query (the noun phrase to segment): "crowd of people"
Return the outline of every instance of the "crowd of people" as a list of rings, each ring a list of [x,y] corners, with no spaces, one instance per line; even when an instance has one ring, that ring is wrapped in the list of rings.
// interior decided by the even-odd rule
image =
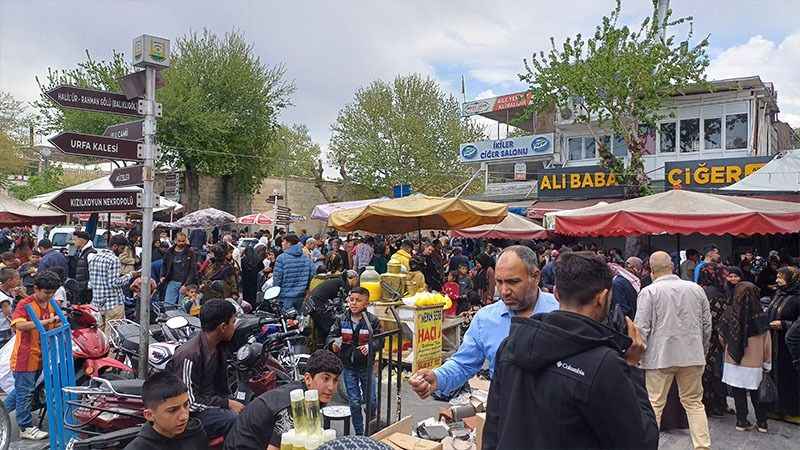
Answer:
[[[313,345],[335,356],[340,365],[325,372],[345,379],[356,434],[365,432],[362,406],[367,402],[367,378],[374,375],[365,355],[381,350],[369,337],[380,332],[380,321],[366,310],[370,293],[359,286],[359,275],[367,269],[384,274],[390,265],[399,265],[421,290],[441,291],[454,300],[449,315],[464,314],[472,317],[461,346],[441,367],[414,373],[409,386],[422,397],[446,398],[485,368],[492,380],[484,448],[516,448],[522,444],[549,448],[657,448],[659,427],[666,428],[670,388],[676,383],[680,407],[685,411],[694,448],[711,448],[707,417],[735,414],[737,430],[768,431],[767,417],[800,424],[800,269],[787,251],[771,251],[765,258],[748,249],[724,264],[718,247],[674,253],[644,252],[624,259],[621,250],[537,242],[515,243],[454,238],[438,231],[411,240],[401,236],[348,235],[295,233],[282,230],[242,233],[215,229],[173,233],[159,232],[154,240],[151,274],[154,299],[199,314],[204,332],[182,347],[175,358],[179,383],[152,380],[153,389],[188,398],[188,410],[207,436],[225,435],[233,429],[252,437],[253,449],[275,440],[275,417],[289,392],[244,406],[229,397],[221,351],[233,332],[234,307],[225,298],[240,304],[256,304],[262,286],[280,286],[279,302],[284,309],[303,310],[314,319]],[[141,283],[140,233],[109,234],[102,249],[95,248],[90,234],[76,230],[68,258],[45,238],[35,242],[26,230],[0,231],[0,340],[17,336],[12,361],[16,387],[5,403],[15,409],[24,438],[40,439],[47,435],[30,424],[31,374],[41,369],[41,359],[18,355],[36,355],[37,337],[23,305],[30,304],[52,326],[58,325],[43,298],[94,305],[105,321],[124,317]],[[762,402],[758,394],[767,377],[778,389],[774,401]],[[531,434],[521,421],[548,425]],[[755,411],[755,427],[748,421],[748,395]],[[75,292],[66,292],[62,285],[67,278],[75,279]],[[269,424],[255,417],[263,411],[272,411]]]

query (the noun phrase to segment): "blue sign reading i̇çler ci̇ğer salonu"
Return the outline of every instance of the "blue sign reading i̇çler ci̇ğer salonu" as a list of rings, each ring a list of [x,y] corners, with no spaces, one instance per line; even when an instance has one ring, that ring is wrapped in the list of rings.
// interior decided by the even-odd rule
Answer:
[[[461,144],[459,151],[459,160],[464,163],[492,161],[510,159],[528,158],[553,154],[553,141],[554,135],[551,133],[535,135],[509,138],[508,139],[492,140]]]

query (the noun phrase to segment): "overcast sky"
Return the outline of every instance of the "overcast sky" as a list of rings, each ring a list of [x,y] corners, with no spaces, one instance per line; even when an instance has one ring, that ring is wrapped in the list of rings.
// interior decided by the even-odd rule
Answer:
[[[324,1],[106,0],[82,1],[0,0],[0,89],[28,102],[38,95],[34,76],[46,74],[48,67],[67,69],[83,58],[87,49],[97,58],[108,58],[113,48],[129,55],[132,37],[146,33],[174,39],[192,30],[207,28],[221,34],[238,28],[266,64],[284,63],[297,88],[292,106],[281,115],[283,123],[306,123],[316,141],[326,148],[338,110],[352,100],[354,91],[376,79],[390,80],[399,74],[421,72],[438,80],[460,99],[460,78],[466,76],[467,99],[505,94],[526,89],[518,81],[523,59],[535,50],[546,49],[552,35],[558,42],[578,32],[591,33],[601,17],[613,7],[613,0],[440,1]],[[711,34],[711,78],[759,75],[763,80],[775,82],[782,119],[800,127],[800,0],[673,0],[670,5],[677,15],[694,15],[696,35]],[[651,8],[651,0],[623,0],[626,21],[636,25]]]

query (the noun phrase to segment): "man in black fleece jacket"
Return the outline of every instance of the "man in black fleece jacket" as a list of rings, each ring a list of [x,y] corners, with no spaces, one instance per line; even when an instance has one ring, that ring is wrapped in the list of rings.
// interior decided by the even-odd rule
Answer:
[[[644,343],[633,322],[627,319],[627,336],[605,325],[611,303],[612,274],[603,260],[589,251],[563,254],[556,264],[555,294],[560,303],[560,310],[527,318],[513,318],[510,333],[499,348],[487,406],[487,418],[483,438],[483,449],[519,449],[524,448],[561,449],[649,449],[656,450],[658,446],[658,429],[644,384],[644,378],[636,366],[644,348]]]
[[[189,399],[187,386],[174,375],[168,372],[161,372],[153,375],[142,386],[142,396],[145,408],[144,415],[147,422],[142,428],[137,437],[124,448],[126,450],[208,450],[208,439],[198,419],[191,419],[189,415]]]

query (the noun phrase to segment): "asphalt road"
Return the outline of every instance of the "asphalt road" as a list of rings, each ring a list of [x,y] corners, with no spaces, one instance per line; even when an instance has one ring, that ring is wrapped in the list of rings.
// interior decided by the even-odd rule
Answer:
[[[800,426],[790,424],[773,420],[769,421],[769,431],[766,435],[754,431],[740,432],[735,430],[735,416],[729,415],[723,418],[709,418],[709,422],[713,448],[728,450],[787,450],[800,448]],[[430,400],[420,400],[408,387],[404,380],[401,392],[402,405],[401,410],[403,416],[411,415],[417,422],[436,415],[441,408],[449,406],[447,403]],[[661,433],[659,450],[684,450],[692,448],[691,441],[688,430],[680,430]],[[19,441],[12,443],[11,449],[20,450],[37,450],[47,448],[47,442]],[[395,418],[393,398],[392,403],[393,410],[392,417]],[[15,425],[14,436],[19,436]],[[756,422],[751,412],[751,422]],[[336,431],[342,433],[341,427]],[[536,424],[531,424],[533,430]],[[12,423],[14,418],[12,413]]]

